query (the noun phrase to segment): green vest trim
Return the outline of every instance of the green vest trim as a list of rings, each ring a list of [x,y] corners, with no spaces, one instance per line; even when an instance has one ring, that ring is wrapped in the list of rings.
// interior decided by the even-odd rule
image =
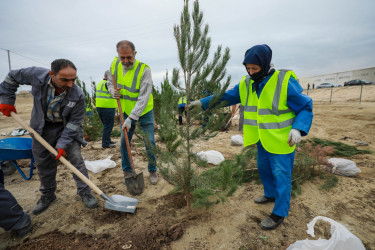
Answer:
[[[149,67],[149,66],[137,60],[136,60],[133,68],[127,71],[127,73],[123,76],[123,68],[120,59],[116,56],[113,62],[112,61],[111,72],[114,76],[115,74],[115,79],[121,95],[120,99],[122,111],[129,115],[135,106],[139,95],[140,83],[145,67]],[[146,106],[142,114],[143,115],[147,113],[153,109],[153,97],[152,92]]]
[[[287,89],[290,77],[296,78],[295,74],[291,71],[276,71],[269,79],[260,95],[259,100],[256,92],[251,90],[253,82],[249,76],[243,77],[240,83],[240,95],[241,103],[244,107],[244,147],[256,143],[260,140],[263,146],[268,152],[278,154],[287,154],[293,152],[296,146],[290,147],[287,142],[289,133],[294,121],[295,115],[293,111],[287,106]]]
[[[107,80],[103,80],[97,84],[96,91],[96,107],[105,108],[118,108],[116,99],[112,98],[112,97],[109,93],[106,87],[106,84]]]

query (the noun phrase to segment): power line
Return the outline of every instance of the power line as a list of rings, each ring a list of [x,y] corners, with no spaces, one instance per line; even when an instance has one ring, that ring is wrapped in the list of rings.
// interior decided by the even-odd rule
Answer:
[[[0,48],[1,50],[8,51],[19,56],[26,58],[34,62],[44,65],[49,67],[50,65],[47,64],[39,61],[37,61],[31,58],[20,54],[13,51],[8,50],[1,48]]]

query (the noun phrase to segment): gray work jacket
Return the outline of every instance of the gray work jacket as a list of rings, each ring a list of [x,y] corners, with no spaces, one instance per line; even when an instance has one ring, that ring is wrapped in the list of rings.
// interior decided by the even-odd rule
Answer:
[[[30,123],[30,127],[34,129],[37,133],[41,135],[45,124],[45,118],[47,110],[47,97],[48,83],[50,79],[49,70],[44,68],[36,67],[32,67],[10,71],[4,81],[0,85],[0,102],[3,104],[7,104],[14,105],[16,97],[15,93],[20,85],[31,85],[32,87],[31,93],[34,97],[34,105],[32,111]],[[60,110],[61,117],[63,118],[64,129],[57,143],[56,148],[66,149],[68,144],[75,140],[86,146],[87,142],[83,140],[83,129],[82,122],[86,112],[85,97],[81,88],[74,84],[72,88],[69,90],[61,103]]]

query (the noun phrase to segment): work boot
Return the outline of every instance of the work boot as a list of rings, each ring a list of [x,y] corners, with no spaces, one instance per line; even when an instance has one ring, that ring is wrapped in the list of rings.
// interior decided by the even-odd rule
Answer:
[[[272,214],[271,215],[267,217],[260,223],[260,227],[264,230],[272,230],[276,228],[283,222],[284,218],[276,215]]]
[[[133,175],[133,172],[128,172],[124,171],[124,176],[123,183],[125,184],[127,178],[129,178],[133,177],[134,173]]]
[[[89,209],[95,208],[99,206],[97,199],[90,193],[92,192],[86,192],[82,194],[81,193],[81,198],[87,208],[91,208]]]
[[[31,221],[30,222],[26,227],[25,227],[21,229],[15,231],[18,237],[22,237],[26,235],[27,234],[32,231],[33,227]]]
[[[32,231],[33,227],[31,222],[30,215],[24,212],[23,211],[23,216],[18,220],[16,224],[12,226],[11,230],[16,233],[16,234],[18,237],[22,237]]]
[[[101,148],[114,148],[117,146],[114,144],[109,144],[108,146],[104,146]]]
[[[50,195],[42,195],[40,199],[38,201],[32,212],[35,215],[37,215],[41,213],[47,209],[52,202],[56,199],[56,195],[54,194]]]
[[[156,185],[158,181],[158,176],[156,172],[157,171],[152,171],[154,172],[150,172],[150,181],[152,185]]]
[[[269,202],[274,202],[275,200],[276,199],[265,197],[267,196],[263,196],[256,198],[254,201],[255,203],[260,204],[265,204]]]

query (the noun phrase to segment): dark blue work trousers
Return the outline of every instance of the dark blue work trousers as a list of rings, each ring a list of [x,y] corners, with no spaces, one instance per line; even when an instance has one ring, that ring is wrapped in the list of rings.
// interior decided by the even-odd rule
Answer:
[[[22,208],[14,197],[9,191],[5,189],[3,182],[1,180],[0,185],[0,227],[7,231],[9,230],[16,231],[24,228],[31,224],[30,216],[24,212]],[[0,166],[0,180],[3,175],[2,171]]]
[[[106,148],[110,145],[111,139],[110,137],[114,124],[115,108],[103,108],[97,107],[96,109],[103,124],[102,141],[102,147]]]
[[[154,135],[154,120],[153,109],[140,117],[138,121],[133,120],[131,128],[127,133],[130,145],[137,122],[139,122],[143,135],[143,139],[145,144],[148,162],[148,172],[152,172],[156,171],[156,149]],[[127,148],[123,131],[121,131],[121,148],[122,164],[122,168],[124,172],[132,172],[129,158]],[[124,111],[124,121],[128,116]]]

